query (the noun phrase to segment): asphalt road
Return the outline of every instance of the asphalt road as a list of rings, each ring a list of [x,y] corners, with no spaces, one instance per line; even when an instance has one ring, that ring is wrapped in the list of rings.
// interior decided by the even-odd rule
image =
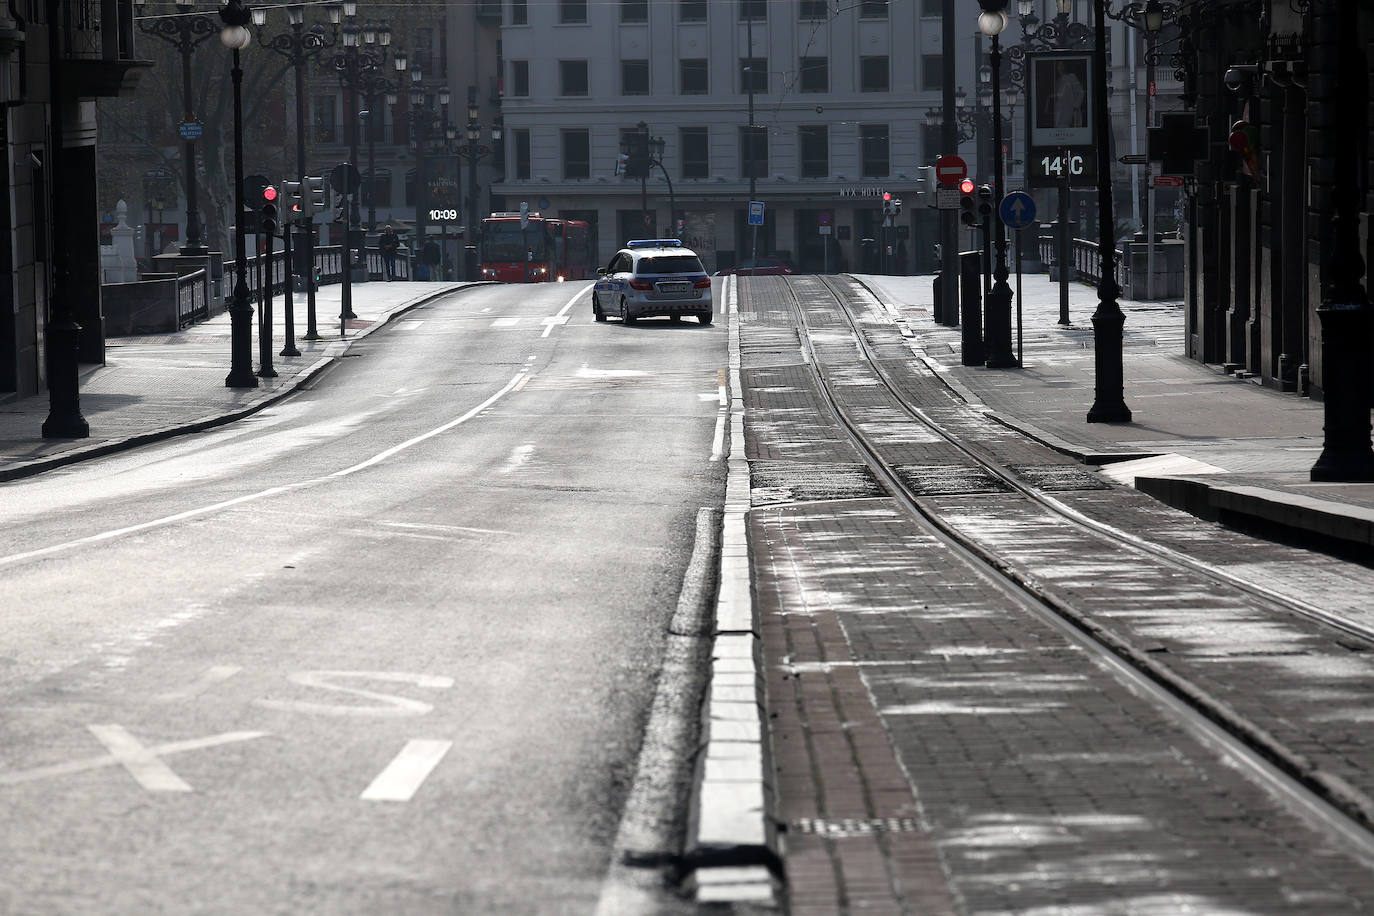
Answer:
[[[726,329],[692,322],[593,323],[585,283],[470,289],[417,310],[365,339],[307,390],[237,424],[6,485],[0,494],[0,597],[6,628],[0,644],[0,913],[563,913],[595,910],[657,677],[664,635],[691,551],[699,507],[720,505],[724,474],[717,447]]]

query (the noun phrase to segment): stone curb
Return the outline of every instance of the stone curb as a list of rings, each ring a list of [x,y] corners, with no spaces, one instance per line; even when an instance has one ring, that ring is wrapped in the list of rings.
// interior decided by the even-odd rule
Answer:
[[[59,454],[12,464],[0,469],[0,482],[7,482],[32,476],[82,461],[105,456],[189,433],[205,431],[252,415],[279,401],[316,377],[356,341],[365,337],[404,313],[443,296],[468,288],[471,284],[455,286],[451,289],[425,294],[382,313],[368,327],[359,329],[353,337],[338,341],[337,352],[323,356],[310,366],[298,372],[275,393],[265,395],[244,407],[154,429],[147,432],[72,449]]]
[[[729,453],[714,644],[707,697],[703,710],[702,748],[689,825],[684,861],[693,870],[687,886],[699,903],[738,904],[769,908],[778,905],[781,862],[778,854],[772,764],[765,717],[767,706],[761,663],[762,647],[752,599],[747,520],[750,504],[749,464],[745,455],[743,390],[740,372],[740,330],[734,278],[726,286],[730,328],[729,349],[730,424]]]

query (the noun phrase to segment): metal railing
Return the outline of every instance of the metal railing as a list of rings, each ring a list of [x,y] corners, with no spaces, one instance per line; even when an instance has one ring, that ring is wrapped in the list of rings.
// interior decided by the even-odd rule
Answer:
[[[1098,285],[1101,274],[1101,258],[1099,244],[1096,240],[1074,238],[1071,247],[1071,269],[1070,279],[1079,279],[1094,286]],[[1119,288],[1123,290],[1130,284],[1131,271],[1130,259],[1125,257],[1122,251],[1118,249],[1114,267],[1114,277]],[[1057,265],[1058,245],[1053,238],[1041,238],[1038,243],[1041,262],[1046,266]]]
[[[250,298],[256,299],[261,286],[259,264],[261,259],[265,270],[270,271],[272,293],[276,295],[285,292],[287,267],[282,250],[277,250],[268,255],[252,255],[247,258],[247,270],[246,277]],[[314,266],[321,286],[342,282],[344,264],[344,248],[340,245],[314,247]],[[375,248],[366,248],[365,253],[369,280],[385,280],[384,266],[380,251]],[[396,279],[407,280],[411,277],[409,257],[402,253],[396,258]],[[230,296],[237,281],[237,265],[231,261],[225,263],[226,291]]]
[[[178,327],[184,328],[198,321],[204,320],[209,317],[210,283],[207,270],[203,268],[178,278],[176,287],[177,291],[177,309]]]

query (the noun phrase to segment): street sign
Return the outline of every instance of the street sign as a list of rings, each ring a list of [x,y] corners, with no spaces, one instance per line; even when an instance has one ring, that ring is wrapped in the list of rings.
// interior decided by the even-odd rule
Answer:
[[[203,136],[204,132],[204,125],[197,121],[189,119],[178,124],[177,131],[179,137],[188,142],[193,142]]]
[[[1005,195],[999,207],[999,216],[1003,223],[1008,227],[1014,230],[1024,229],[1035,222],[1036,212],[1036,206],[1032,197],[1025,192],[1017,190]]]
[[[819,216],[818,219],[819,226],[824,227],[829,227],[832,222],[832,214],[827,211],[822,211]]]
[[[1184,178],[1180,176],[1166,175],[1158,175],[1153,177],[1153,183],[1155,187],[1170,187],[1175,188],[1184,186]]]
[[[337,193],[350,195],[356,193],[361,184],[361,175],[358,169],[350,163],[342,163],[335,166],[330,175],[330,185]]]
[[[763,225],[765,206],[763,202],[751,201],[748,205],[748,224],[756,226]]]
[[[963,195],[962,191],[957,187],[940,187],[936,189],[936,208],[940,210],[956,210],[960,208],[960,201]]]
[[[820,236],[828,236],[832,234],[833,228],[831,225],[822,225],[817,228]]]
[[[956,187],[962,179],[966,177],[968,173],[966,161],[961,157],[956,155],[943,155],[938,158],[935,168],[937,181],[944,187]]]

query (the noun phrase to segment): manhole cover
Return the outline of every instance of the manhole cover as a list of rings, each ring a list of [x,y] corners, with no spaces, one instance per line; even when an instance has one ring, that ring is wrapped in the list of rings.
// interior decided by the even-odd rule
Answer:
[[[914,493],[919,496],[959,495],[964,494],[991,494],[1005,492],[1010,489],[1007,485],[988,474],[984,469],[971,466],[947,465],[934,465],[920,466],[907,465],[895,467],[895,471]]]
[[[1101,490],[1110,488],[1096,473],[1077,465],[1013,465],[1009,468],[1023,481],[1031,486],[1044,491]]]
[[[868,467],[861,464],[822,464],[755,461],[750,464],[752,501],[755,505],[768,503],[870,498],[886,495]]]

